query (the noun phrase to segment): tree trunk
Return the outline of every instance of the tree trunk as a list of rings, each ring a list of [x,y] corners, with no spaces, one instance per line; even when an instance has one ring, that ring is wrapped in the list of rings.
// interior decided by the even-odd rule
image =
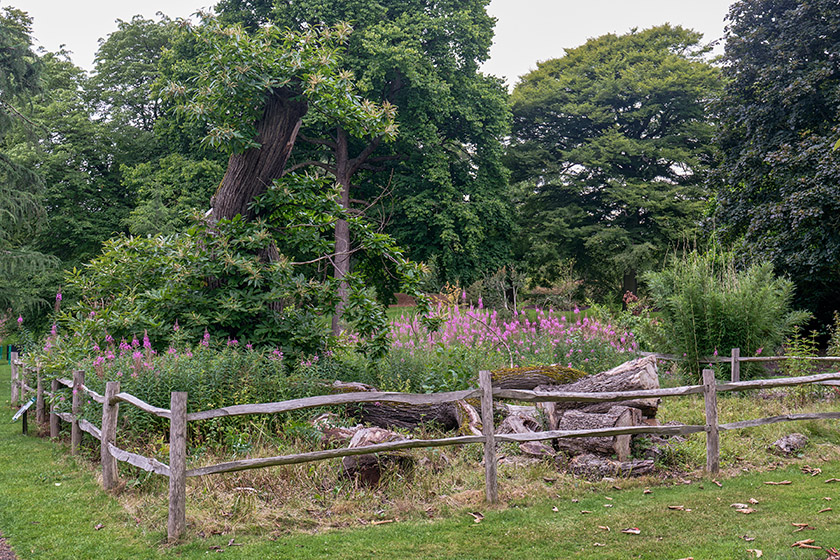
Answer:
[[[335,239],[334,278],[339,281],[338,292],[338,300],[333,314],[331,327],[334,336],[338,336],[343,330],[341,319],[348,302],[348,285],[344,278],[350,272],[350,234],[347,220],[341,219],[336,222],[335,229]],[[343,128],[338,127],[335,153],[336,163],[336,180],[341,189],[340,199],[342,208],[349,209],[350,204],[351,172],[348,150],[348,141],[346,133]]]
[[[542,385],[534,389],[538,392],[611,392],[654,389],[660,388],[655,356],[646,356],[622,364],[606,372],[584,377],[574,382],[562,385]],[[561,402],[555,403],[556,409],[568,409],[575,408],[595,413],[608,411],[612,407],[618,405],[628,406],[640,409],[645,417],[655,417],[661,399],[657,398],[626,401],[586,404],[570,402]]]
[[[306,103],[292,100],[290,92],[283,90],[274,92],[267,102],[263,117],[257,124],[257,136],[254,140],[260,144],[261,148],[251,148],[240,154],[232,154],[225,174],[212,202],[213,216],[216,220],[224,218],[232,218],[238,214],[249,220],[255,218],[255,212],[249,207],[254,198],[265,192],[273,180],[280,177],[292,150],[302,119],[308,108]]]

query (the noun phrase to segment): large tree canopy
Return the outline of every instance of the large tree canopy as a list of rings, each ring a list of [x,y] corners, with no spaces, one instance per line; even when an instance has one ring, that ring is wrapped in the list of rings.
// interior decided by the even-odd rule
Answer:
[[[298,142],[293,164],[313,163],[329,170],[345,188],[345,201],[356,211],[380,210],[387,227],[416,260],[434,261],[441,280],[469,282],[509,261],[509,243],[514,227],[506,200],[507,176],[501,161],[502,141],[509,127],[504,87],[499,80],[482,74],[477,68],[487,58],[495,21],[486,13],[487,0],[450,1],[432,0],[404,0],[328,2],[309,0],[276,3],[254,0],[224,0],[217,6],[221,19],[256,27],[270,20],[279,26],[300,30],[349,20],[355,28],[342,54],[343,66],[353,71],[362,96],[396,106],[400,133],[395,142],[384,145],[375,137],[365,140],[346,138],[339,127],[310,112],[303,121],[302,138],[311,142]]]
[[[25,114],[32,98],[41,91],[41,62],[32,50],[31,19],[22,11],[3,7],[0,11],[0,311],[10,306],[19,312],[37,303],[37,297],[28,290],[28,285],[34,275],[55,264],[54,260],[34,249],[32,241],[44,216],[44,211],[40,197],[43,187],[42,179],[31,169],[20,163],[19,153],[21,145],[31,146],[29,140],[41,131],[42,127]]]
[[[840,291],[836,288],[840,279],[840,153],[831,151],[840,133],[840,8],[835,0],[796,2],[788,0],[737,1],[730,9],[723,70],[728,80],[718,109],[722,124],[719,142],[723,158],[713,182],[718,191],[715,222],[724,241],[736,244],[740,252],[760,260],[771,260],[779,271],[790,275],[797,285],[797,301],[819,314],[840,308]]]
[[[704,193],[698,173],[708,158],[713,129],[706,116],[706,101],[720,89],[719,73],[704,60],[700,33],[666,25],[619,36],[608,34],[567,51],[564,57],[543,62],[517,84],[511,98],[514,126],[508,161],[521,190],[521,221],[529,242],[521,250],[534,269],[560,260],[573,259],[589,281],[606,281],[616,288],[618,274],[633,278],[634,272],[651,266],[672,245],[691,235],[703,208]]]

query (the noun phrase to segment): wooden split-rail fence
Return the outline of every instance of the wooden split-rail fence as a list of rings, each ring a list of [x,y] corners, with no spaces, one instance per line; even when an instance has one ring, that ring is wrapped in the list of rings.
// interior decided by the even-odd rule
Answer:
[[[52,439],[59,436],[59,419],[71,423],[71,453],[78,453],[82,430],[100,441],[103,488],[112,489],[118,484],[117,461],[123,461],[150,472],[169,477],[169,505],[167,531],[169,540],[177,540],[186,528],[186,478],[191,477],[414,448],[423,448],[470,444],[484,444],[485,486],[487,502],[498,502],[496,443],[503,442],[519,443],[578,437],[609,437],[640,434],[681,435],[706,432],[706,471],[712,474],[719,472],[719,431],[747,428],[780,422],[825,419],[840,419],[840,412],[790,414],[723,424],[718,423],[717,396],[719,392],[740,391],[812,384],[839,385],[840,372],[797,377],[718,383],[712,369],[703,370],[703,384],[661,389],[595,393],[551,392],[492,388],[490,371],[480,371],[478,389],[432,394],[414,394],[391,392],[369,392],[316,396],[280,402],[238,405],[196,412],[187,412],[188,393],[172,392],[169,410],[153,406],[130,394],[121,392],[119,382],[107,382],[104,396],[84,386],[84,372],[74,371],[72,380],[58,378],[51,380],[51,392],[45,391],[39,370],[24,369],[15,354],[12,361],[12,404],[16,404],[22,394],[34,392],[36,396],[36,417],[39,423],[46,424],[45,395],[58,395],[61,386],[72,389],[71,413],[56,412],[54,397],[49,410],[49,432]],[[382,402],[421,405],[433,405],[468,399],[480,399],[482,419],[493,419],[493,399],[503,399],[530,402],[612,402],[636,399],[673,397],[703,393],[705,406],[705,421],[704,425],[640,426],[578,430],[559,430],[530,433],[496,434],[493,420],[483,422],[482,435],[462,436],[437,439],[404,440],[361,447],[326,450],[281,456],[245,459],[191,469],[187,469],[187,423],[222,417],[256,414],[272,414],[325,406],[370,402]],[[146,412],[170,420],[169,464],[120,449],[115,445],[119,403],[131,404]],[[101,429],[79,415],[83,394],[102,405]],[[33,373],[36,385],[34,389],[27,384]]]

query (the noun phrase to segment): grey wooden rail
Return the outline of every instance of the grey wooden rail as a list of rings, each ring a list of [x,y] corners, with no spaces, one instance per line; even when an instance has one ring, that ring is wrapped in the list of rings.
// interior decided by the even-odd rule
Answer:
[[[280,402],[240,405],[187,414],[187,393],[172,393],[169,410],[154,406],[130,394],[120,392],[118,382],[107,382],[104,396],[84,386],[84,372],[74,371],[73,380],[59,379],[52,380],[52,393],[44,391],[40,372],[33,370],[37,380],[39,402],[43,403],[44,395],[57,394],[59,384],[72,389],[72,413],[50,411],[51,436],[58,437],[58,419],[71,423],[71,453],[77,453],[81,431],[100,441],[103,487],[110,489],[117,485],[117,461],[126,462],[146,471],[169,477],[169,515],[167,530],[170,541],[178,539],[186,527],[186,478],[193,477],[405,449],[448,446],[480,443],[484,445],[486,496],[488,502],[498,501],[497,464],[495,448],[497,442],[524,442],[580,437],[608,437],[630,434],[684,435],[705,432],[707,440],[707,472],[716,473],[719,468],[719,432],[782,422],[821,419],[840,419],[840,412],[792,414],[721,424],[717,420],[717,393],[809,384],[835,383],[840,381],[840,372],[798,377],[717,383],[712,370],[703,370],[703,384],[663,389],[619,392],[585,393],[492,389],[489,371],[480,372],[478,389],[435,394],[364,392],[317,396]],[[482,418],[492,418],[493,400],[497,398],[530,402],[610,402],[633,399],[674,397],[693,394],[704,394],[705,425],[655,426],[638,426],[567,431],[559,430],[520,434],[496,434],[493,422],[483,422],[483,435],[417,440],[404,440],[362,447],[327,450],[272,457],[246,459],[187,469],[186,440],[188,422],[230,416],[253,414],[272,414],[316,407],[369,402],[437,404],[472,398],[481,398]],[[170,455],[169,466],[154,459],[120,449],[115,444],[119,403],[125,403],[170,421]],[[101,429],[79,415],[81,402],[85,395],[103,405]],[[26,383],[26,372],[18,361],[13,376],[19,401],[23,391],[33,391]]]
[[[740,354],[740,348],[732,348],[729,357],[725,356],[716,356],[700,357],[697,361],[711,365],[715,363],[727,363],[731,364],[731,380],[737,383],[740,379],[740,363],[745,362],[772,362],[790,360],[796,360],[833,363],[840,362],[840,357],[836,356],[817,357],[811,356],[764,356],[742,357]],[[672,361],[686,361],[685,357],[672,354],[665,354],[649,352],[640,352],[641,355],[649,356],[653,356],[658,359]],[[839,381],[828,381],[823,384],[835,386],[840,385]]]

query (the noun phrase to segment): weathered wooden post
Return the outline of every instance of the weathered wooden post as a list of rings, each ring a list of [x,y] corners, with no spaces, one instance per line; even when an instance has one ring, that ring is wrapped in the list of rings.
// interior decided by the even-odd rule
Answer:
[[[73,373],[72,401],[71,408],[73,419],[71,426],[71,454],[76,455],[78,454],[81,441],[81,430],[79,424],[79,417],[81,408],[82,396],[82,387],[84,384],[84,372],[76,369]]]
[[[169,541],[176,541],[186,528],[186,450],[187,428],[187,392],[172,392],[170,404],[170,453],[169,506],[167,532]]]
[[[714,371],[710,369],[703,369],[703,376],[705,409],[705,418],[706,420],[705,429],[707,436],[706,471],[711,474],[715,474],[719,472],[719,432],[717,412],[716,383]]]
[[[114,444],[115,440],[119,406],[119,402],[115,402],[115,398],[120,390],[120,382],[107,382],[103,407],[101,430],[101,457],[103,488],[109,490],[115,487],[117,483],[117,463],[110,451],[108,444]]]
[[[732,348],[731,353],[731,382],[740,382],[740,348]]]
[[[20,388],[19,371],[17,363],[18,357],[18,352],[10,352],[11,378],[11,405],[17,405],[20,398]]]
[[[483,370],[479,372],[479,385],[482,391],[481,400],[482,431],[485,439],[484,444],[485,477],[486,491],[486,500],[490,503],[498,503],[497,462],[495,444],[495,430],[493,414],[493,402],[491,372]]]
[[[57,439],[59,436],[59,418],[56,412],[58,393],[60,385],[57,379],[51,379],[51,387],[52,397],[50,403],[49,423],[50,429],[50,439]]]
[[[46,413],[44,395],[43,381],[40,368],[37,368],[36,373],[36,421],[39,426],[46,424]]]

